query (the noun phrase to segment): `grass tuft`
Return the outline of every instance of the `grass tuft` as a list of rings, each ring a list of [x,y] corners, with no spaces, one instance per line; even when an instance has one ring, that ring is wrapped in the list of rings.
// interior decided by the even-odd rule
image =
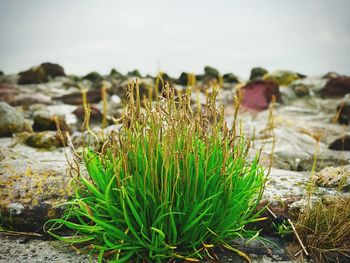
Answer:
[[[75,198],[68,202],[66,212],[62,218],[50,220],[47,225],[48,233],[65,242],[90,248],[92,254],[97,254],[100,262],[105,258],[114,262],[164,262],[176,258],[196,261],[210,255],[213,248],[220,245],[231,247],[227,244],[235,238],[246,238],[251,239],[258,236],[255,230],[245,230],[245,225],[259,220],[260,213],[256,209],[261,199],[266,179],[263,168],[258,164],[259,158],[258,154],[251,163],[247,161],[249,142],[244,137],[236,135],[219,116],[222,112],[215,104],[217,89],[208,97],[206,106],[201,111],[192,111],[190,103],[190,91],[176,97],[175,91],[166,85],[161,98],[154,103],[145,103],[146,111],[140,111],[140,97],[132,95],[139,92],[137,82],[130,83],[126,115],[122,118],[123,126],[117,134],[112,132],[99,153],[88,147],[84,152],[84,164],[89,176],[84,176],[80,171],[76,179]],[[62,227],[75,231],[72,235],[59,235],[57,230]]]
[[[350,197],[334,197],[329,200],[320,201],[307,209],[300,216],[297,222],[297,230],[304,244],[315,262],[350,262]]]

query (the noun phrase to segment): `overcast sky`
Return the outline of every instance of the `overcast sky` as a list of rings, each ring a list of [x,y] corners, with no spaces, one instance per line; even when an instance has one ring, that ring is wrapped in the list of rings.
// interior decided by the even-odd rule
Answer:
[[[59,1],[39,0],[0,0],[0,69],[6,73],[15,73],[46,61],[60,63],[65,69],[66,73],[83,74],[95,70],[105,75],[114,67],[124,73],[135,68],[139,69],[142,73],[156,73],[159,69],[176,76],[183,71],[200,73],[205,65],[211,65],[219,69],[222,73],[231,72],[243,77],[248,77],[251,67],[262,66],[270,70],[287,69],[310,75],[322,74],[332,70],[350,76],[350,0],[344,0],[235,0],[200,0],[196,1],[184,0],[110,1],[70,0]]]

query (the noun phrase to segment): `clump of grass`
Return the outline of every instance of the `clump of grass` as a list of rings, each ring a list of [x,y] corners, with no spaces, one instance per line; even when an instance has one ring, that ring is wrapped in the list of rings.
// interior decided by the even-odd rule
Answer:
[[[48,221],[48,233],[61,240],[76,245],[80,244],[88,246],[92,253],[98,253],[99,262],[106,258],[114,262],[136,261],[141,262],[164,262],[174,258],[179,258],[194,261],[210,255],[213,247],[222,245],[244,255],[230,246],[229,242],[236,238],[245,238],[252,239],[258,236],[258,231],[245,229],[245,225],[259,220],[260,212],[256,209],[261,199],[266,179],[263,168],[259,164],[259,155],[251,162],[246,162],[250,143],[243,137],[237,136],[227,126],[223,119],[217,115],[223,111],[215,106],[216,89],[207,99],[207,104],[202,111],[192,112],[190,105],[190,92],[175,97],[175,92],[167,85],[163,93],[164,97],[155,103],[146,103],[146,114],[141,112],[137,83],[130,83],[126,115],[123,119],[123,126],[118,134],[112,133],[99,152],[87,148],[84,152],[84,164],[89,175],[85,177],[79,170],[76,182],[75,198],[66,204],[67,208],[66,213],[62,218]],[[71,236],[58,236],[57,229],[63,226],[75,231]],[[136,101],[133,95],[136,89]]]
[[[282,238],[283,238],[289,235],[294,232],[291,229],[291,227],[287,221],[286,220],[282,220],[282,222],[274,223],[274,222],[272,223],[274,228],[275,228],[277,234]]]
[[[328,201],[320,201],[307,209],[300,216],[297,222],[297,230],[306,248],[313,259],[317,262],[350,262],[350,197],[335,197]]]

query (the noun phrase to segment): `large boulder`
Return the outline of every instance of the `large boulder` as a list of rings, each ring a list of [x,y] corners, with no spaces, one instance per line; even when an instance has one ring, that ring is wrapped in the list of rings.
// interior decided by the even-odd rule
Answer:
[[[339,124],[345,125],[349,125],[350,123],[350,102],[342,102],[344,103],[340,103],[337,107],[337,112],[338,118],[337,120]]]
[[[22,144],[18,144],[13,147],[9,147],[13,142],[8,138],[0,140],[0,152],[3,157],[0,161],[0,211],[3,223],[10,225],[16,228],[22,227],[26,230],[30,229],[32,230],[40,228],[48,219],[60,217],[63,211],[63,206],[58,206],[68,200],[72,193],[69,182],[72,179],[67,171],[67,164],[65,155],[62,150],[47,151],[39,150],[26,146]]]
[[[20,77],[18,80],[18,84],[33,84],[44,83],[48,82],[49,78],[50,77],[65,76],[64,68],[57,64],[49,63],[47,62],[35,67],[33,67],[25,71],[19,73]]]
[[[258,80],[263,78],[268,72],[267,70],[261,67],[255,67],[253,68],[252,68],[250,76],[250,80]]]
[[[277,102],[282,102],[281,95],[278,84],[272,81],[257,80],[259,81],[254,81],[249,83],[242,88],[243,98],[242,105],[248,108],[259,111],[267,109],[274,95]]]
[[[0,137],[4,137],[11,136],[12,134],[24,131],[27,129],[27,126],[24,118],[21,112],[18,111],[14,108],[5,102],[0,102]]]
[[[73,93],[67,94],[60,97],[56,97],[52,99],[56,100],[61,101],[66,104],[75,105],[81,105],[83,104],[82,93],[80,92],[75,92]],[[102,98],[101,90],[89,90],[86,95],[87,97],[87,103],[98,103]]]
[[[338,138],[332,142],[329,146],[329,149],[333,150],[342,151],[350,151],[350,135],[345,135],[345,136]]]
[[[350,77],[337,77],[329,79],[325,86],[321,91],[321,95],[324,97],[342,97],[349,93],[350,93]]]

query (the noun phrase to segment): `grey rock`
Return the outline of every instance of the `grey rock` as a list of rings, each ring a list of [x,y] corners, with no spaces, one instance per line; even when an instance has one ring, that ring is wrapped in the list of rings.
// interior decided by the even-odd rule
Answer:
[[[340,134],[348,134],[347,127],[336,124],[333,119],[335,115],[334,110],[339,103],[337,99],[324,100],[319,98],[311,97],[313,98],[297,99],[290,102],[286,105],[275,105],[274,112],[274,126],[273,133],[268,126],[269,111],[263,111],[254,115],[248,112],[241,112],[238,117],[237,123],[243,122],[242,128],[245,136],[254,140],[252,143],[253,148],[257,150],[263,146],[263,154],[270,154],[274,149],[274,162],[275,168],[281,168],[285,169],[289,166],[289,170],[300,171],[311,171],[314,164],[314,159],[316,156],[316,172],[328,166],[338,166],[350,163],[350,151],[345,151],[341,152],[328,149],[328,145],[338,138]],[[232,127],[232,119],[233,114],[227,117],[229,127]]]
[[[23,263],[51,262],[60,263],[74,263],[97,262],[97,259],[93,257],[86,254],[80,254],[71,248],[69,246],[58,241],[44,240],[29,238],[31,239],[15,236],[10,236],[0,235],[0,262]]]
[[[296,87],[301,86],[306,87],[308,90],[310,95],[312,95],[319,94],[325,85],[327,81],[326,79],[322,79],[317,77],[306,77],[306,78],[295,80],[292,85],[292,87]]]
[[[349,191],[350,189],[350,165],[346,166],[334,167],[328,167],[321,170],[320,172],[316,173],[315,178],[316,184],[320,186],[333,188],[337,188],[341,190]]]
[[[263,198],[269,200],[277,200],[282,199],[282,201],[285,197],[292,196],[302,196],[305,192],[305,186],[309,180],[310,173],[306,172],[298,172],[279,169],[272,168],[267,182],[266,187]]]
[[[57,122],[61,131],[63,132],[67,131],[71,133],[71,129],[66,122],[65,117],[66,116],[60,116],[52,113],[46,109],[47,110],[41,110],[34,113],[34,117],[33,130],[36,131],[57,131],[57,126],[56,122]]]
[[[60,116],[65,118],[65,122],[69,125],[70,124],[74,124],[77,122],[77,118],[73,113],[73,111],[78,107],[76,106],[64,104],[61,104],[57,105],[49,105],[46,109],[49,113],[50,111],[50,115],[55,115]]]
[[[2,137],[11,136],[12,134],[24,131],[27,129],[26,125],[25,120],[21,112],[18,111],[5,102],[0,102],[0,137]]]

